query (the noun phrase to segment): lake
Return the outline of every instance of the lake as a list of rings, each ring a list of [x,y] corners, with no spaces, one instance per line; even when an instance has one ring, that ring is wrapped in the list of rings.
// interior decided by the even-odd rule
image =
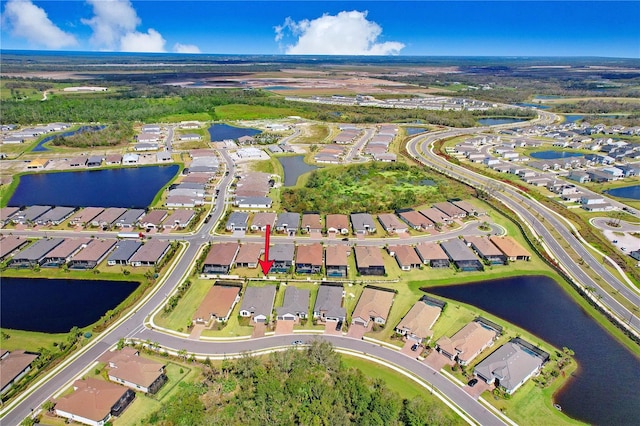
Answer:
[[[551,107],[547,105],[546,105],[531,103],[517,103],[513,105],[535,108],[540,109],[548,109]]]
[[[428,129],[421,127],[405,127],[404,129],[409,136],[421,133],[426,132]]]
[[[158,191],[177,174],[180,167],[176,165],[164,166],[137,167],[93,170],[73,172],[37,173],[20,176],[20,181],[8,204],[10,206],[50,205],[55,206],[86,207],[92,206],[101,207],[145,208],[150,205]]]
[[[612,196],[631,199],[640,200],[640,185],[632,185],[634,186],[622,187],[608,190],[606,193]]]
[[[616,425],[637,424],[640,404],[640,392],[636,391],[640,375],[640,360],[624,346],[609,334],[579,306],[575,303],[555,281],[545,276],[525,276],[481,282],[473,284],[424,289],[432,294],[473,305],[527,330],[558,348],[567,347],[574,350],[579,369],[556,397],[556,401],[567,415],[591,424]]]
[[[583,154],[575,152],[547,150],[545,151],[540,151],[529,154],[530,157],[538,159],[557,159],[562,158],[581,157],[585,155]]]
[[[310,171],[317,169],[317,167],[305,163],[303,155],[296,156],[278,157],[278,161],[280,162],[283,167],[284,171],[284,186],[295,186],[299,176]]]
[[[78,133],[87,132],[91,132],[103,130],[107,126],[101,125],[103,126],[82,126],[76,130],[49,136],[41,140],[31,151],[34,152],[40,152],[47,151],[50,149],[42,145],[56,138],[61,137],[67,137],[72,136]]]
[[[568,123],[574,123],[584,118],[584,115],[565,115],[565,122]]]
[[[0,283],[0,287],[2,295],[0,299],[0,326],[3,328],[50,333],[65,333],[75,326],[82,328],[99,320],[107,311],[116,307],[136,289],[139,283],[118,281],[29,278],[19,278],[3,277]]]
[[[257,129],[249,128],[244,128],[232,126],[225,124],[212,124],[208,130],[212,141],[221,141],[227,139],[231,139],[235,140],[243,136],[253,136],[257,134],[261,133],[261,131]]]
[[[478,123],[484,126],[489,126],[507,124],[517,123],[527,121],[526,119],[512,118],[483,118],[481,119],[477,119]]]

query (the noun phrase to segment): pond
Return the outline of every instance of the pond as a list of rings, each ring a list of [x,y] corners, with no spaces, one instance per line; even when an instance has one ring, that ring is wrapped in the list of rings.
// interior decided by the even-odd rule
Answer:
[[[623,187],[607,190],[606,193],[612,196],[631,199],[640,200],[640,185],[635,185],[631,186]]]
[[[585,155],[583,154],[575,152],[547,150],[545,151],[540,151],[529,154],[530,157],[537,159],[557,159],[562,158],[581,157]]]
[[[584,117],[584,115],[565,115],[565,122],[568,123],[574,123],[583,119]]]
[[[547,105],[538,104],[534,103],[516,103],[515,105],[519,106],[535,108],[540,109],[548,109],[551,107]]]
[[[303,155],[296,156],[278,157],[278,160],[284,168],[284,186],[295,186],[299,177],[303,174],[316,169],[317,167],[305,163]]]
[[[487,118],[477,119],[478,123],[484,126],[489,126],[507,124],[517,123],[527,121],[526,119],[512,118],[508,118],[504,117],[506,118]]]
[[[65,333],[75,326],[82,328],[99,320],[108,310],[113,309],[129,296],[137,287],[140,283],[134,282],[95,280],[51,279],[37,278],[19,278],[3,277],[0,283],[1,296],[0,301],[0,327],[4,328],[49,333]]]
[[[409,136],[421,133],[428,131],[428,129],[421,127],[405,127],[404,129]]]
[[[67,137],[72,136],[78,133],[89,132],[93,132],[102,130],[107,126],[82,126],[76,130],[54,135],[49,136],[41,140],[32,150],[32,152],[43,152],[50,149],[42,145],[56,138],[61,137]]]
[[[50,205],[55,206],[86,207],[92,206],[103,207],[145,208],[149,206],[158,192],[178,173],[179,166],[175,165],[165,166],[136,167],[67,172],[26,174],[20,177],[20,181],[8,204],[10,206]]]
[[[423,289],[433,294],[475,306],[527,330],[558,348],[568,347],[574,351],[579,368],[575,375],[556,396],[556,401],[567,415],[591,424],[614,425],[637,424],[640,394],[637,390],[640,367],[640,360],[606,331],[592,318],[553,280],[544,276],[525,276],[481,282],[472,284]]]
[[[221,141],[227,139],[231,139],[235,140],[243,136],[253,136],[257,134],[261,133],[261,131],[257,129],[249,128],[244,128],[232,126],[225,124],[212,124],[208,130],[212,141]]]

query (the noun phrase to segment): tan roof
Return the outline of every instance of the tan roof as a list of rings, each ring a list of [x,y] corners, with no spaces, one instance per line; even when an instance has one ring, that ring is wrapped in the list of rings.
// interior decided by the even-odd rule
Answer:
[[[30,241],[23,237],[8,235],[0,240],[0,259],[2,259],[9,254],[18,248]]]
[[[93,219],[99,223],[103,222],[108,223],[112,223],[116,221],[120,216],[126,212],[127,208],[120,208],[115,207],[111,208],[107,208]]]
[[[254,215],[252,222],[252,226],[262,227],[268,225],[273,226],[277,217],[276,213],[268,212],[259,212]]]
[[[496,337],[496,332],[484,327],[477,322],[471,322],[465,326],[450,338],[445,336],[441,337],[436,344],[446,352],[453,355],[459,351],[458,358],[463,361],[469,361],[471,357],[478,353],[482,347],[483,347]]]
[[[379,214],[378,219],[383,225],[386,230],[401,229],[406,229],[407,225],[399,220],[397,215],[388,213],[390,214]]]
[[[117,163],[122,161],[122,155],[120,154],[111,154],[106,156],[106,162],[109,163]]]
[[[306,245],[301,245],[297,247],[296,259],[296,263],[301,264],[322,265],[323,257],[323,247],[319,242],[314,244]]]
[[[166,218],[168,214],[168,210],[152,210],[144,215],[139,222],[143,224],[149,223],[153,224],[157,226]]]
[[[57,246],[44,257],[48,258],[67,258],[77,250],[83,245],[87,245],[92,240],[86,236],[85,238],[68,238],[64,240],[61,244]]]
[[[197,183],[206,184],[212,179],[214,175],[210,173],[190,173],[190,174],[186,176],[182,179],[181,183]]]
[[[397,327],[399,329],[406,330],[405,331],[422,339],[432,336],[431,328],[441,313],[441,308],[419,301],[410,309],[410,310],[400,322]]]
[[[226,317],[234,303],[240,291],[239,287],[217,285],[213,285],[209,291],[195,313],[193,318],[208,321],[211,317],[222,318]]]
[[[488,238],[479,236],[467,236],[464,238],[467,243],[472,243],[480,253],[485,256],[499,256],[503,254]]]
[[[362,246],[355,246],[355,252],[356,262],[358,267],[384,266],[384,261],[381,253],[380,248],[376,247]]]
[[[148,241],[139,248],[130,259],[130,263],[139,262],[154,262],[161,258],[166,251],[170,245],[170,242],[153,239]]]
[[[389,246],[388,250],[395,253],[396,258],[402,266],[406,266],[418,264],[422,263],[415,250],[412,246],[406,245],[392,245],[394,246]]]
[[[261,243],[246,243],[241,245],[238,253],[235,260],[235,264],[242,263],[257,263],[260,256],[264,250],[264,245]]]
[[[325,263],[326,266],[348,266],[348,258],[349,248],[341,245],[331,245],[326,248],[325,253],[326,258]]]
[[[301,228],[317,229],[321,229],[322,225],[321,218],[319,214],[302,214]]]
[[[345,229],[349,229],[349,223],[348,216],[343,214],[330,214],[326,216],[326,225],[327,229],[331,229],[331,228],[339,230]]]
[[[373,289],[374,288],[365,287],[356,307],[353,313],[353,318],[360,318],[368,320],[371,318],[381,318],[386,322],[395,294],[391,291],[385,291]]]
[[[89,222],[105,210],[101,207],[87,207],[82,209],[72,216],[70,220],[71,222],[84,224]]]
[[[98,240],[94,239],[84,248],[75,255],[72,260],[77,261],[97,261],[101,258],[116,244],[116,240],[114,239]]]
[[[239,249],[239,245],[234,242],[227,242],[225,243],[213,244],[205,260],[204,265],[226,265],[231,266],[237,254]]]
[[[0,389],[2,389],[11,382],[38,357],[38,354],[28,353],[22,350],[18,350],[16,351],[10,351],[9,355],[0,360]]]
[[[109,375],[140,386],[147,388],[152,385],[163,372],[164,364],[142,357],[138,356],[138,350],[130,347],[126,347],[119,351],[112,352],[107,365]]]
[[[447,255],[440,245],[434,242],[424,242],[416,245],[416,249],[419,254],[423,259],[428,260],[443,260],[441,259],[449,260]]]
[[[191,219],[195,214],[194,210],[186,209],[180,209],[178,210],[174,210],[173,212],[165,222],[164,224],[169,223],[173,224],[175,222],[184,223]]]
[[[414,210],[405,212],[399,213],[399,216],[414,226],[420,226],[424,228],[430,227],[434,225],[432,221],[420,213]]]
[[[71,394],[60,398],[56,404],[55,409],[69,413],[95,421],[99,421],[105,418],[109,414],[111,409],[128,390],[126,387],[102,380],[92,378],[88,378],[83,380],[78,380],[74,382],[75,391]]]
[[[519,244],[516,240],[511,237],[507,236],[503,237],[491,236],[490,241],[501,251],[508,257],[519,257],[523,256],[527,257],[531,254]]]

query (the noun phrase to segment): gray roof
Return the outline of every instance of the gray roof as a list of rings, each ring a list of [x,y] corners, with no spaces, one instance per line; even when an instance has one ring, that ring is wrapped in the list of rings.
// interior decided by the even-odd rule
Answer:
[[[112,224],[121,216],[125,213],[127,209],[118,207],[111,207],[104,210],[97,216],[93,218],[92,222],[105,223]]]
[[[115,222],[116,224],[123,225],[134,225],[145,213],[145,209],[130,209],[120,216]]]
[[[248,223],[248,213],[244,212],[232,212],[229,216],[228,221],[227,219],[226,225],[227,227],[244,225],[246,227]]]
[[[55,207],[48,211],[37,219],[37,222],[41,223],[54,222],[59,222],[63,220],[67,217],[71,215],[76,209],[75,207]]]
[[[22,218],[26,222],[32,221],[36,219],[48,211],[53,207],[49,206],[39,206],[35,205],[37,206],[32,206],[28,207],[24,210],[16,215],[15,218]]]
[[[285,212],[279,214],[276,223],[276,227],[285,227],[288,229],[298,229],[300,221],[300,213]]]
[[[370,229],[376,229],[375,222],[374,224],[373,218],[370,214],[366,213],[356,213],[351,215],[351,220],[353,227],[355,231],[363,231],[367,229],[367,227]]]
[[[268,197],[250,196],[237,196],[236,199],[236,204],[262,205],[272,205],[272,199]]]
[[[26,260],[29,261],[38,261],[45,257],[46,254],[48,253],[64,241],[64,238],[53,238],[51,239],[42,239],[34,243],[34,244],[19,252],[12,258],[12,261]]]
[[[102,162],[104,158],[100,156],[90,156],[88,159],[88,163],[98,163],[98,164],[102,163]]]
[[[204,191],[205,189],[205,184],[201,183],[191,182],[182,182],[180,183],[173,188],[176,189],[195,189]]]
[[[520,385],[523,380],[543,364],[543,360],[530,351],[525,349],[517,343],[509,342],[502,346],[474,367],[474,373],[478,374],[487,379],[495,378],[499,380],[500,385],[510,391],[514,390]]]
[[[288,261],[293,262],[295,247],[293,244],[277,244],[270,248],[269,255],[269,260],[284,261]]]
[[[314,308],[314,312],[318,313],[324,311],[326,317],[335,317],[344,318],[346,315],[346,311],[344,307],[342,307],[343,287],[339,286],[320,285],[317,296]]]
[[[280,316],[288,313],[291,314],[303,313],[304,315],[308,315],[309,305],[309,301],[310,291],[307,289],[300,289],[289,285],[285,290],[283,305],[284,306],[276,308],[278,316]]]
[[[125,262],[129,260],[133,255],[142,245],[142,243],[138,241],[128,240],[122,240],[117,243],[115,249],[108,258],[107,261],[116,261]]]
[[[265,315],[267,318],[271,316],[276,293],[276,286],[269,285],[262,287],[247,287],[245,292],[240,310],[243,311],[250,311],[254,316],[259,315]]]
[[[154,239],[147,242],[131,257],[130,262],[156,262],[163,255],[170,245],[169,241],[163,241]]]
[[[460,239],[452,239],[441,243],[441,246],[443,249],[451,259],[451,260],[455,262],[460,261],[465,261],[472,260],[477,261],[478,259],[471,249]]]

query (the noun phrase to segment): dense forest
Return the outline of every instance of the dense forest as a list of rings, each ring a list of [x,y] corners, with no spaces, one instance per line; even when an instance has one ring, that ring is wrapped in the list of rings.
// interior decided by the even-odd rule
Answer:
[[[312,171],[304,187],[300,188],[287,188],[282,193],[282,207],[287,210],[296,212],[313,211],[324,213],[338,213],[367,212],[371,213],[388,212],[399,209],[446,200],[455,197],[464,198],[468,196],[463,185],[421,168],[400,163],[373,163],[362,165],[355,165]]]
[[[159,409],[143,421],[144,425],[183,426],[212,425],[377,425],[381,426],[398,425],[443,425],[454,424],[455,420],[440,406],[418,397],[411,400],[404,400],[397,394],[389,390],[383,381],[369,379],[356,369],[347,368],[341,364],[340,356],[334,352],[330,344],[322,341],[316,341],[303,351],[291,350],[283,352],[275,352],[262,359],[256,357],[246,356],[234,361],[225,361],[221,368],[205,365],[203,382],[190,384],[181,383],[176,394]]]

